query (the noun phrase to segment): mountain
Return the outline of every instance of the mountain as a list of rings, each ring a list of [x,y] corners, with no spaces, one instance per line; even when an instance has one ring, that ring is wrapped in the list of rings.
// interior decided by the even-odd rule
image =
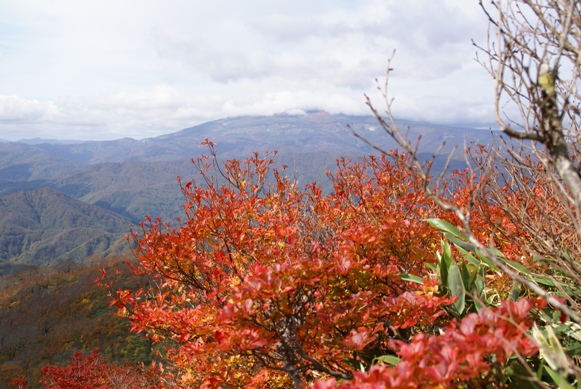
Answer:
[[[41,187],[46,185],[50,180],[68,172],[81,168],[82,164],[60,156],[33,145],[29,145],[13,142],[8,143],[0,143],[0,194],[3,194],[21,190]]]
[[[141,140],[127,138],[110,141],[93,141],[74,144],[55,144],[19,145],[25,150],[12,153],[12,162],[21,153],[38,156],[38,160],[24,164],[20,162],[9,167],[9,173],[18,179],[4,184],[2,191],[49,186],[71,196],[137,220],[148,214],[174,218],[181,210],[175,202],[180,195],[175,176],[187,177],[194,173],[190,159],[208,152],[200,143],[206,139],[216,142],[219,159],[246,158],[255,152],[278,151],[276,159],[279,165],[287,164],[301,183],[316,181],[324,186],[328,183],[325,176],[326,170],[334,170],[336,158],[345,156],[356,159],[376,151],[352,134],[348,126],[384,149],[396,148],[396,144],[381,130],[374,116],[351,116],[317,111],[302,115],[244,116],[217,120],[205,123],[170,134]],[[419,151],[429,157],[442,142],[447,142],[442,154],[447,154],[454,146],[461,151],[465,142],[477,141],[483,143],[491,142],[491,133],[487,131],[406,121],[397,121],[401,129],[410,128],[411,137],[422,135]],[[463,155],[459,151],[453,160],[456,166],[464,164]],[[0,170],[0,184],[3,175]]]
[[[184,200],[177,181],[178,175],[186,182],[196,178],[196,171],[190,159],[208,153],[208,148],[200,145],[206,138],[215,142],[219,159],[246,158],[256,152],[277,151],[275,166],[288,165],[287,172],[303,184],[315,181],[327,191],[332,190],[325,172],[335,170],[337,159],[344,156],[356,161],[365,155],[377,152],[365,142],[353,136],[350,127],[376,145],[388,150],[397,146],[381,128],[374,116],[352,116],[314,111],[303,115],[243,116],[211,121],[170,134],[141,140],[126,138],[111,141],[59,142],[36,139],[20,142],[0,143],[0,194],[5,205],[0,212],[0,260],[15,263],[52,263],[68,258],[80,259],[83,255],[101,250],[108,254],[119,249],[118,237],[129,230],[128,224],[142,221],[148,215],[170,221],[181,215]],[[445,141],[444,156],[455,147],[462,151],[465,142],[490,143],[492,135],[487,131],[407,121],[396,121],[401,129],[409,128],[411,137],[423,136],[418,152],[427,158]],[[462,167],[464,163],[462,152],[456,152],[452,160],[453,167]],[[95,220],[114,224],[115,228],[91,224]],[[35,219],[37,213],[44,214],[44,219]],[[77,211],[78,217],[71,217],[73,209]],[[434,166],[441,167],[443,157]]]
[[[144,162],[133,161],[121,162],[108,162],[91,165],[63,175],[49,183],[51,187],[87,203],[95,205],[128,218],[135,222],[141,222],[147,214],[155,217],[160,216],[167,220],[172,219],[181,213],[184,199],[177,181],[178,174],[186,180],[191,180],[193,172],[191,160],[185,160],[174,161]]]
[[[11,193],[0,197],[0,262],[8,262],[26,264],[46,264],[72,260],[79,261],[95,253],[106,255],[122,252],[128,248],[123,235],[129,231],[130,222],[123,217],[72,198],[48,188]]]
[[[339,114],[333,115],[323,112],[314,112],[304,115],[244,116],[217,120],[205,123],[171,134],[140,140],[126,138],[110,141],[92,141],[74,144],[55,144],[45,143],[34,145],[48,154],[74,162],[89,165],[108,162],[141,161],[154,162],[192,158],[207,151],[199,144],[206,139],[216,142],[219,154],[225,158],[238,158],[248,156],[256,151],[260,152],[278,150],[280,154],[289,153],[303,154],[323,152],[338,155],[357,155],[370,153],[373,149],[352,135],[348,126],[368,137],[375,144],[386,147],[395,147],[393,141],[381,130],[375,117],[371,116],[351,116]],[[402,130],[409,126],[411,136],[423,135],[420,152],[434,151],[442,141],[446,141],[450,149],[453,145],[462,146],[464,141],[482,140],[489,141],[491,134],[487,131],[407,121],[397,121]]]
[[[349,127],[362,135],[378,146],[392,148],[396,146],[389,136],[381,130],[376,118],[372,116],[351,116],[340,114],[333,115],[318,111],[302,116],[281,114],[270,116],[228,118],[210,122],[153,139],[158,144],[184,144],[195,145],[207,138],[217,143],[220,154],[226,157],[250,154],[255,151],[277,150],[281,153],[318,153],[323,152],[346,156],[351,156],[371,153],[374,149],[353,136]],[[454,146],[462,146],[465,139],[469,141],[490,141],[490,132],[464,128],[454,127],[407,121],[398,121],[398,126],[403,130],[410,127],[410,136],[415,137],[421,134],[423,138],[419,152],[433,152],[444,140],[447,144],[446,150],[450,150]]]

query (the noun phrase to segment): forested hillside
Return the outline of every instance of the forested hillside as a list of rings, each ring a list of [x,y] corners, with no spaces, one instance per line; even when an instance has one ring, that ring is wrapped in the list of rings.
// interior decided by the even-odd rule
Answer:
[[[128,250],[129,246],[124,237],[129,231],[131,224],[129,220],[106,210],[72,198],[48,188],[29,190],[11,193],[0,197],[0,262],[11,264],[23,264],[48,265],[70,260],[79,262],[93,254],[105,256]]]
[[[107,292],[94,283],[103,267],[113,273],[119,271],[118,284],[131,288],[139,287],[138,280],[131,276],[125,262],[117,257],[104,261],[100,255],[89,256],[80,264],[69,260],[52,267],[27,266],[0,278],[0,388],[10,387],[11,380],[26,374],[31,382],[38,382],[41,367],[47,364],[66,363],[78,349],[88,351],[97,347],[104,357],[112,361],[123,362],[127,361],[148,363],[152,357],[149,341],[142,336],[130,333],[128,320],[115,316],[110,307]]]

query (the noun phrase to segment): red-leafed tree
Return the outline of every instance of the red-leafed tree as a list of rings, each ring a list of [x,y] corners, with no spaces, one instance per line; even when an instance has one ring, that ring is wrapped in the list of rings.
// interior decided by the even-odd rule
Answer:
[[[370,157],[357,164],[340,159],[337,172],[330,176],[335,191],[327,196],[314,184],[301,189],[280,170],[271,169],[272,159],[255,156],[247,160],[218,163],[216,158],[202,157],[193,161],[204,180],[203,185],[189,182],[184,185],[186,217],[177,229],[156,221],[145,223],[140,234],[135,234],[139,262],[134,269],[137,274],[153,275],[151,286],[136,292],[118,291],[115,302],[129,316],[134,331],[146,331],[153,340],[164,345],[168,368],[179,385],[187,387],[298,387],[319,378],[351,379],[353,371],[369,365],[375,357],[392,352],[391,340],[406,337],[419,330],[430,333],[435,323],[449,320],[444,310],[455,299],[439,295],[435,280],[425,278],[423,286],[417,283],[425,272],[424,261],[433,259],[440,237],[424,220],[433,214],[434,208],[403,168],[405,157],[395,154],[392,159]],[[214,156],[213,144],[207,143]]]
[[[138,276],[151,275],[149,286],[138,291],[118,290],[114,303],[131,319],[133,331],[143,331],[163,347],[162,357],[166,359],[166,382],[185,387],[304,387],[322,379],[318,386],[360,377],[356,371],[398,354],[403,361],[396,370],[403,374],[426,382],[425,374],[436,375],[433,365],[442,363],[442,352],[451,352],[459,359],[468,358],[468,367],[449,359],[450,371],[430,382],[504,382],[508,357],[536,354],[536,348],[528,337],[530,303],[524,300],[518,305],[505,304],[497,311],[484,309],[478,299],[492,296],[495,305],[508,296],[512,286],[500,272],[459,263],[464,281],[480,285],[472,301],[459,293],[451,283],[458,281],[447,271],[429,272],[425,264],[435,262],[442,235],[425,220],[435,216],[455,218],[426,198],[407,158],[393,151],[390,156],[364,158],[360,164],[341,159],[336,172],[329,175],[335,190],[326,196],[314,183],[301,190],[282,170],[273,169],[271,156],[218,162],[212,142],[206,142],[211,155],[193,161],[204,181],[185,183],[185,218],[176,229],[158,220],[145,222],[139,234],[135,233],[138,261],[133,270]],[[485,201],[486,195],[474,204],[474,194],[484,185],[468,171],[456,172],[447,198],[462,207],[471,203],[473,224],[478,227],[478,236],[506,252],[512,264],[527,258],[516,242],[528,232],[509,226],[500,235],[491,220],[506,219],[505,210]],[[483,291],[485,284],[492,291],[487,297]],[[450,313],[463,320],[450,322]],[[490,340],[502,332],[507,336]],[[507,193],[516,202],[518,195]],[[438,350],[447,341],[450,347]],[[499,352],[502,343],[510,345]]]

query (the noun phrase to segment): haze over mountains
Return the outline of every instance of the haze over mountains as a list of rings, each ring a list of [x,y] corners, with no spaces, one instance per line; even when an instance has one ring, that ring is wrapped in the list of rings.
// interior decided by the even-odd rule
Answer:
[[[0,143],[0,262],[38,264],[53,263],[69,259],[79,261],[88,255],[99,252],[106,255],[118,252],[127,245],[123,236],[147,215],[171,220],[180,215],[183,198],[176,177],[181,176],[184,181],[194,178],[195,173],[190,159],[208,152],[200,144],[205,138],[215,142],[219,157],[224,159],[249,157],[254,152],[278,151],[277,164],[286,164],[301,184],[316,181],[324,187],[328,184],[324,172],[334,169],[336,159],[342,156],[356,159],[373,152],[372,148],[353,136],[348,129],[347,124],[376,144],[387,149],[396,147],[371,116],[332,115],[324,112],[311,112],[304,115],[281,114],[272,116],[227,118],[206,123],[171,134],[140,140],[127,138],[111,141],[45,141],[36,139],[19,142]],[[422,134],[421,152],[430,155],[445,140],[446,150],[472,142],[489,143],[492,135],[487,131],[403,121],[398,125],[410,127],[412,136]]]

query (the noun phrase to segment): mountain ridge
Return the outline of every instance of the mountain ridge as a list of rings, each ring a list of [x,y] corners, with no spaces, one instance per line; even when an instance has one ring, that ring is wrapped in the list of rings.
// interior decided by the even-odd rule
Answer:
[[[0,198],[24,191],[32,191],[37,198],[45,187],[57,191],[47,196],[55,203],[46,207],[58,209],[72,207],[66,214],[51,213],[53,217],[62,218],[75,210],[90,206],[95,217],[102,211],[121,218],[125,224],[124,230],[106,231],[102,225],[92,231],[99,239],[91,241],[84,226],[61,225],[59,231],[41,233],[42,226],[36,225],[32,232],[17,224],[19,220],[30,220],[28,211],[20,202],[17,208],[24,214],[8,218],[0,218],[0,231],[11,226],[20,234],[11,245],[0,240],[0,253],[3,245],[9,245],[11,255],[0,254],[0,261],[31,263],[62,261],[68,256],[79,260],[83,253],[93,253],[100,248],[108,255],[116,250],[118,242],[115,234],[128,233],[130,223],[137,224],[148,215],[170,221],[181,215],[184,199],[177,181],[178,175],[186,182],[196,178],[196,171],[190,160],[209,152],[201,143],[207,138],[216,144],[219,159],[247,158],[257,151],[261,156],[267,151],[278,151],[275,166],[289,165],[287,172],[304,185],[315,181],[327,191],[333,190],[325,172],[335,170],[337,158],[346,157],[355,161],[376,151],[366,143],[352,135],[350,128],[366,137],[371,142],[387,150],[395,148],[395,143],[385,134],[374,116],[353,116],[314,111],[303,115],[241,116],[213,120],[169,134],[138,140],[127,138],[106,141],[66,142],[47,143],[36,139],[30,144],[18,142],[0,143]],[[400,120],[398,124],[404,129],[409,127],[411,137],[423,135],[418,153],[429,158],[437,147],[445,141],[444,156],[456,146],[462,151],[465,139],[488,143],[492,137],[491,132],[474,129]],[[453,167],[461,167],[464,163],[463,156],[459,152],[452,160]],[[76,240],[77,246],[69,242],[60,249],[54,242]],[[15,251],[15,242],[27,245],[25,250]],[[79,202],[64,201],[59,192]],[[32,247],[32,240],[39,243]]]

